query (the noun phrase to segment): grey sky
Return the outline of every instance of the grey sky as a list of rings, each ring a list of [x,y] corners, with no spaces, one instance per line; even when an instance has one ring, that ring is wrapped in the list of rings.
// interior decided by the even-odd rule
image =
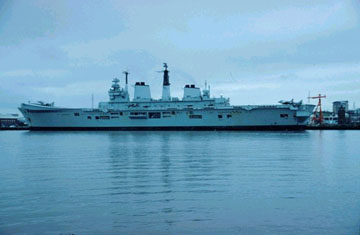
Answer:
[[[94,93],[96,102],[107,99],[107,91],[113,77],[123,78],[121,73],[125,68],[130,70],[130,82],[144,81],[150,84],[153,98],[159,98],[161,94],[161,74],[155,72],[161,70],[162,62],[169,63],[172,96],[182,96],[182,87],[187,83],[195,83],[202,88],[205,80],[211,85],[212,95],[224,95],[230,97],[233,104],[272,104],[282,99],[306,100],[309,90],[312,94],[325,93],[328,97],[324,102],[328,110],[332,101],[345,99],[360,105],[360,1],[299,1],[263,0],[241,1],[161,1],[157,0],[123,1],[31,1],[23,0],[11,1],[1,0],[0,5],[0,112],[15,112],[18,105],[29,100],[55,101],[58,106],[79,107],[91,107],[91,93]]]

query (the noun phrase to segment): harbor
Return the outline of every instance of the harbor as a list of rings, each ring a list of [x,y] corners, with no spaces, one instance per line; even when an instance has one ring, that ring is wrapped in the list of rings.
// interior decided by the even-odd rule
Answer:
[[[0,235],[123,235],[173,234],[206,235],[238,234],[243,235],[360,235],[360,46],[360,1],[351,0],[285,1],[274,0],[226,1],[193,0],[171,1],[88,1],[0,0]]]

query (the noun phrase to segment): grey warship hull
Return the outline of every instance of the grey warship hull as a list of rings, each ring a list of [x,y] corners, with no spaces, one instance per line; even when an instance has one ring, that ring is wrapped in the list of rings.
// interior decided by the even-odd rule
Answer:
[[[128,75],[126,71],[126,85],[124,89],[120,87],[118,79],[114,79],[109,92],[109,102],[100,102],[98,108],[94,109],[78,108],[65,108],[57,107],[53,104],[41,102],[35,103],[23,103],[19,108],[28,123],[31,130],[301,130],[305,128],[315,105],[305,105],[301,102],[283,101],[278,105],[254,105],[236,106],[230,105],[229,99],[222,96],[218,98],[210,97],[210,88],[206,84],[202,94],[199,88],[194,85],[185,85],[183,99],[170,96],[169,72],[165,63],[162,98],[157,100],[151,98],[149,85],[142,82],[135,82],[134,98],[130,101],[128,89]]]
[[[226,109],[191,109],[169,110],[113,110],[105,112],[97,109],[68,109],[52,107],[51,108],[43,107],[31,104],[22,104],[20,109],[30,124],[30,130],[303,130],[308,123],[309,117],[314,106],[312,105],[304,105],[297,107],[293,107],[289,105],[259,106],[245,106],[234,107]]]
[[[173,127],[168,126],[166,127],[30,127],[29,130],[36,131],[304,131],[306,126],[210,126],[212,127],[206,126],[201,127],[197,126],[195,127],[193,126],[181,127],[177,126]]]

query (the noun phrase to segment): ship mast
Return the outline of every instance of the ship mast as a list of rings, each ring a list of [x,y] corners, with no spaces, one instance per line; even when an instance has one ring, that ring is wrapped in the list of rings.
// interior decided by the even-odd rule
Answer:
[[[127,94],[128,92],[128,78],[129,72],[128,71],[124,71],[123,74],[125,74],[125,90]]]
[[[164,101],[169,101],[171,100],[170,91],[169,73],[170,72],[166,69],[168,68],[167,63],[164,63],[163,66],[164,67],[163,74],[163,82],[162,99]]]

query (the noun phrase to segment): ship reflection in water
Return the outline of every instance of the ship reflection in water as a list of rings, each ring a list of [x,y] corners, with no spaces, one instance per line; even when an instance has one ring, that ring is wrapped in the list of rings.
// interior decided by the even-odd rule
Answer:
[[[360,207],[360,164],[358,139],[360,132],[348,131],[260,132],[145,132],[124,132],[0,132],[0,234],[26,233],[35,234],[51,233],[58,234],[72,233],[77,234],[95,233],[100,234],[131,233],[211,233],[280,234],[357,234],[359,229]]]

